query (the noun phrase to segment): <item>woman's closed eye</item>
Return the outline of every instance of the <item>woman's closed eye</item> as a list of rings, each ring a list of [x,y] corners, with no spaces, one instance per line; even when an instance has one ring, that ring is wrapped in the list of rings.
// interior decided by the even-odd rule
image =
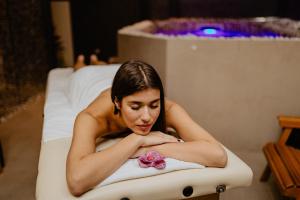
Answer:
[[[153,109],[158,108],[160,106],[156,104],[152,105],[150,105],[150,108]]]
[[[142,107],[139,105],[132,105],[130,106],[132,110],[138,110]],[[151,109],[155,109],[159,107],[159,105],[155,104],[153,104],[149,106]]]
[[[139,110],[140,108],[140,106],[138,105],[132,105],[130,106],[132,110]]]

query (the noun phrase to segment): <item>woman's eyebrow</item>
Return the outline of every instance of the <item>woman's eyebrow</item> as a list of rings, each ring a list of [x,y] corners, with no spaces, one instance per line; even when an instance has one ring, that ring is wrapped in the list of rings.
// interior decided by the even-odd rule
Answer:
[[[142,102],[138,101],[130,101],[127,103],[132,104],[142,104]]]
[[[159,97],[158,99],[156,99],[150,102],[150,104],[154,103],[161,100],[160,99]]]
[[[144,102],[136,101],[129,101],[130,104],[141,104]],[[154,103],[161,100],[160,99],[159,97],[158,99],[152,100],[150,103],[150,104]]]

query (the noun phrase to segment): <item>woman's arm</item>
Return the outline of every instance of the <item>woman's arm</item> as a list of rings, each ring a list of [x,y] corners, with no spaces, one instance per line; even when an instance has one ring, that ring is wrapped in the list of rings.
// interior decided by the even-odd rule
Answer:
[[[164,144],[150,147],[150,149],[156,150],[162,154],[167,157],[175,158],[179,160],[194,162],[207,166],[216,167],[225,167],[227,162],[227,156],[226,152],[220,143],[215,139],[206,131],[202,128],[195,122],[191,118],[182,107],[175,103],[167,100],[166,111],[166,117],[167,125],[175,129],[179,135],[186,143]]]
[[[201,164],[205,166],[212,167],[225,167],[226,165],[227,160],[227,156],[225,151],[220,145],[211,143],[204,141],[193,141],[189,142],[180,143],[172,144],[165,144],[153,146],[147,149],[149,150],[153,150],[157,151],[163,155],[167,157],[173,158],[178,160],[182,160],[188,162],[193,162]]]
[[[67,168],[66,170],[67,182],[71,193],[76,196],[80,195],[98,184],[120,167],[141,145],[141,138],[135,134],[131,134],[116,144],[100,152],[95,152],[95,141],[98,132],[105,129],[105,124],[100,121],[87,112],[82,112],[76,118],[72,143],[67,160]]]
[[[75,121],[73,138],[71,147],[67,159],[66,175],[67,181],[70,191],[73,195],[78,196],[92,188],[101,182],[115,171],[139,149],[139,147],[156,145],[164,143],[178,142],[176,138],[157,132],[152,132],[146,136],[137,135],[133,133],[129,135],[116,144],[106,149],[99,152],[95,152],[96,144],[96,138],[103,133],[107,132],[106,122],[100,118],[96,118],[92,112],[85,110],[78,115]]]

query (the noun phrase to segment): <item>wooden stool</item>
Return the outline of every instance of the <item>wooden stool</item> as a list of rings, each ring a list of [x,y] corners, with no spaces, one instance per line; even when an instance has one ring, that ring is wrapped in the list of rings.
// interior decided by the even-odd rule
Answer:
[[[260,180],[263,181],[267,181],[272,171],[276,182],[282,195],[288,197],[295,198],[298,200],[300,200],[300,149],[298,149],[288,145],[287,144],[295,142],[296,141],[290,141],[292,135],[296,134],[300,137],[300,118],[292,117],[287,117],[279,116],[279,123],[283,130],[282,135],[277,143],[268,143],[262,148],[268,163]]]

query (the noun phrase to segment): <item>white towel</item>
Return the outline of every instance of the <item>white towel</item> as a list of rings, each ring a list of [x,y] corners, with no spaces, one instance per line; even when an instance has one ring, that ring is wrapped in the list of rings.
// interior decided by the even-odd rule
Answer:
[[[105,66],[91,66],[82,68],[74,73],[72,75],[69,82],[68,90],[67,95],[74,111],[79,112],[85,108],[104,90],[108,88],[112,85],[113,78],[120,65],[109,65]]]
[[[141,168],[138,163],[138,159],[130,159],[125,162],[120,168],[107,178],[96,187],[98,187],[122,181],[138,178],[146,177],[161,174],[179,170],[190,169],[200,169],[205,168],[205,166],[195,163],[182,161],[170,158],[165,158],[166,163],[166,167],[163,169],[157,169],[153,167],[145,168]],[[96,151],[100,151],[120,141],[122,139],[120,138],[112,140],[110,140],[106,141],[102,143],[97,147]]]
[[[57,68],[50,71],[48,78],[46,100],[44,110],[43,142],[64,137],[72,137],[73,125],[77,114],[90,104],[102,91],[110,87],[114,76],[120,65],[106,65],[104,66],[91,66],[82,68],[74,73],[72,68]]]
[[[130,159],[123,164],[120,168],[102,182],[97,187],[106,185],[122,181],[138,178],[146,177],[161,174],[179,170],[190,169],[200,169],[205,168],[204,166],[196,163],[186,162],[170,158],[165,159],[166,163],[166,167],[163,169],[157,169],[153,167],[145,168],[140,168],[137,159]]]

